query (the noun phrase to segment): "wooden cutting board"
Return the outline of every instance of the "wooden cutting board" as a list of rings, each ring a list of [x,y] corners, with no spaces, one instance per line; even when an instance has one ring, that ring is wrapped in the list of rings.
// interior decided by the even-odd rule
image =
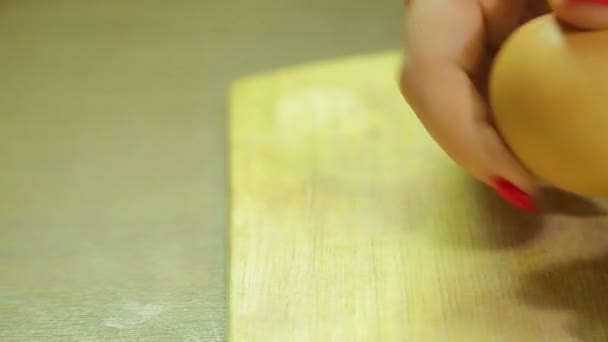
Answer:
[[[296,67],[253,76],[238,81],[232,90],[230,128],[231,191],[229,297],[229,339],[234,342],[275,341],[410,341],[414,342],[455,341],[608,341],[608,225],[601,206],[588,200],[553,191],[545,195],[542,215],[530,215],[513,208],[458,169],[429,137],[399,93],[397,87],[398,53],[390,52]]]

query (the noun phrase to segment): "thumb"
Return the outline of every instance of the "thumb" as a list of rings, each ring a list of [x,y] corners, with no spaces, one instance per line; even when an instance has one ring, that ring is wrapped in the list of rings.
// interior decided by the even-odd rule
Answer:
[[[568,24],[572,25],[579,28],[597,30],[608,29],[608,0],[548,0],[557,18]]]

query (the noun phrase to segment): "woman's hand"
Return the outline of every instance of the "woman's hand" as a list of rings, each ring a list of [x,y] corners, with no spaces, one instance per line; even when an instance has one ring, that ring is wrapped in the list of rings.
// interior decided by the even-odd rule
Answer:
[[[559,18],[576,26],[593,29],[608,27],[608,0],[540,0],[404,0],[407,7],[403,41],[405,50],[405,57],[401,78],[401,91],[430,134],[452,159],[476,178],[492,187],[501,195],[513,204],[523,209],[533,211],[537,209],[533,200],[539,186],[538,180],[521,164],[504,143],[494,126],[487,98],[488,74],[495,54],[503,42],[516,28],[529,20],[553,10]]]

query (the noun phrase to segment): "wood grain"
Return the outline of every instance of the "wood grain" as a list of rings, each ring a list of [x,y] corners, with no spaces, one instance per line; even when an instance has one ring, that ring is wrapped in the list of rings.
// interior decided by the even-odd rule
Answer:
[[[396,82],[399,55],[390,52],[291,68],[254,76],[237,82],[232,91],[230,135],[232,208],[230,220],[229,329],[231,341],[603,341],[607,340],[608,303],[604,298],[608,288],[608,232],[602,208],[593,201],[553,191],[544,195],[542,216],[531,216],[512,208],[461,172],[433,143],[398,92]]]

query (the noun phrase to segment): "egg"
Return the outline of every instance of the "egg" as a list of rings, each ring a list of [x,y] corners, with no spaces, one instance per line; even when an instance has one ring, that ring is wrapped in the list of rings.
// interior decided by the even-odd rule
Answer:
[[[584,195],[597,196],[608,196],[608,31],[585,31],[573,29],[562,24],[551,13],[531,20],[516,30],[501,47],[492,65],[489,82],[489,101],[496,127],[509,147],[524,166],[541,180],[563,190]]]

